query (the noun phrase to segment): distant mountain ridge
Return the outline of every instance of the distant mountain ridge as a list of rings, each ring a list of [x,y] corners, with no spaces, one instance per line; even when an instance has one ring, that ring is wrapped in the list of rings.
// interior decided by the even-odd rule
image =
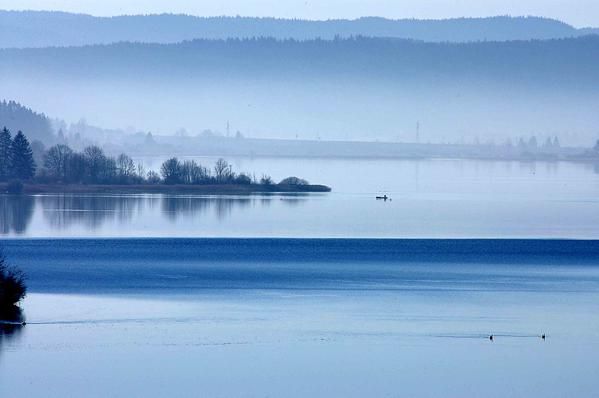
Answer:
[[[140,77],[157,78],[163,81],[194,79],[234,77],[255,79],[260,78],[275,80],[293,77],[304,79],[309,76],[330,79],[408,80],[417,79],[454,82],[458,79],[495,81],[502,84],[508,83],[560,88],[569,87],[595,91],[595,86],[599,81],[599,36],[586,36],[578,38],[527,41],[460,43],[430,43],[410,40],[360,37],[330,41],[318,40],[299,41],[295,40],[256,39],[196,40],[174,44],[122,43],[63,48],[19,49],[0,49],[0,72],[7,77],[13,75],[32,76],[45,75],[92,78],[136,79]]]
[[[537,17],[515,17],[503,16],[483,18],[466,18],[439,20],[420,20],[412,19],[392,20],[376,17],[366,17],[354,20],[329,20],[323,21],[244,17],[200,17],[172,14],[104,17],[58,12],[26,11],[0,11],[0,48],[16,48],[62,46],[75,46],[121,42],[172,43],[195,39],[213,39],[270,37],[278,39],[328,39],[355,36],[400,38],[436,42],[500,41],[567,38],[599,33],[596,28],[579,29],[557,20]]]
[[[62,48],[22,49],[0,49],[0,89],[1,95],[74,121],[83,117],[96,126],[130,126],[155,133],[170,132],[182,128],[197,132],[205,128],[220,130],[230,121],[234,129],[249,137],[260,137],[362,140],[414,140],[415,127],[419,126],[420,140],[451,141],[494,138],[499,142],[508,137],[558,135],[566,142],[578,145],[596,141],[596,132],[599,125],[599,35],[567,39],[468,43],[430,43],[412,40],[358,37],[350,39],[304,41],[265,39],[196,40],[175,44],[147,44],[125,43]]]

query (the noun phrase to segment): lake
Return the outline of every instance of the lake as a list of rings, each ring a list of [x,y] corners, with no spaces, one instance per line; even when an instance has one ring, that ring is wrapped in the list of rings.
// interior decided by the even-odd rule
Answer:
[[[0,327],[0,396],[176,397],[307,397],[470,397],[592,397],[599,391],[599,233],[599,175],[594,165],[559,162],[503,162],[448,160],[399,161],[395,160],[230,159],[238,171],[270,174],[277,180],[293,174],[333,187],[329,194],[221,196],[117,195],[68,195],[0,196],[0,230],[4,251],[28,276],[29,295],[22,304],[28,325]],[[143,159],[148,168],[159,167],[161,159]],[[392,201],[376,201],[378,194],[388,194]],[[209,165],[215,159],[199,159]]]
[[[413,237],[417,238],[470,237],[599,238],[599,173],[596,165],[561,162],[515,162],[456,160],[377,160],[265,159],[231,158],[234,169],[258,175],[269,174],[277,181],[290,175],[305,177],[311,182],[329,185],[334,191],[328,194],[219,196],[119,195],[70,195],[0,196],[0,233],[5,237],[336,237]],[[149,169],[158,169],[163,159],[158,158],[139,158]],[[376,201],[374,197],[383,193],[392,198],[391,202]],[[213,165],[215,158],[195,158],[205,165]]]
[[[474,396],[497,397],[591,397],[599,388],[599,370],[595,364],[599,349],[599,244],[595,241],[478,241],[222,239],[130,239],[46,240],[7,240],[4,247],[9,257],[17,259],[29,276],[31,292],[24,305],[28,326],[0,335],[0,396],[25,396],[152,397],[167,396],[254,397],[275,396],[298,397],[364,396],[455,397]]]

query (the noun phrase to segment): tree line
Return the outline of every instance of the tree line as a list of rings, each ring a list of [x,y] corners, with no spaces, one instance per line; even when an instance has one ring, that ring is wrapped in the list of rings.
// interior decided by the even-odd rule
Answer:
[[[76,151],[64,144],[57,144],[44,151],[41,166],[36,164],[31,146],[26,136],[20,130],[13,138],[9,129],[3,128],[0,134],[0,181],[16,180],[43,183],[82,184],[116,184],[120,185],[139,184],[162,184],[215,185],[228,184],[249,185],[253,184],[274,185],[273,179],[266,174],[258,178],[254,175],[234,172],[232,167],[225,159],[218,159],[213,167],[206,167],[193,160],[180,160],[174,157],[163,162],[159,172],[147,170],[142,163],[135,163],[131,157],[123,153],[115,157],[106,155],[102,148],[92,145],[85,148],[80,152]],[[288,177],[278,183],[285,185],[308,185],[308,181],[295,177]]]
[[[4,127],[0,132],[0,181],[5,181],[10,179],[29,180],[35,175],[36,169],[36,165],[33,156],[33,152],[28,140],[20,130],[13,138],[8,128]]]
[[[451,82],[458,77],[477,84],[479,77],[491,82],[516,84],[522,88],[531,83],[549,85],[554,89],[565,87],[590,89],[599,79],[594,67],[599,63],[599,37],[591,36],[563,39],[500,42],[488,41],[461,43],[433,42],[357,36],[332,40],[279,40],[261,37],[240,39],[213,40],[199,39],[172,44],[126,43],[69,48],[38,49],[27,51],[12,49],[0,49],[0,71],[8,78],[25,67],[33,77],[50,73],[57,76],[64,74],[90,78],[99,73],[106,78],[122,77],[123,70],[142,78],[164,78],[165,70],[176,76],[186,75],[185,82],[203,79],[207,72],[213,79],[219,77],[271,77],[286,78],[290,77],[339,79],[343,81],[357,77],[379,80],[404,82],[433,78],[438,82]],[[240,59],[244,62],[229,62]]]

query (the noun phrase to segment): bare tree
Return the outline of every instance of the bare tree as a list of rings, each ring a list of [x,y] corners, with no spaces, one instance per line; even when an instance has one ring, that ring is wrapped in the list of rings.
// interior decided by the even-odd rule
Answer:
[[[171,158],[162,163],[161,169],[161,173],[166,184],[178,184],[182,182],[182,166],[180,162],[177,158]]]
[[[44,165],[52,177],[65,181],[67,178],[67,171],[70,157],[73,155],[72,149],[66,145],[60,144],[51,147],[46,153],[44,157]]]
[[[86,160],[84,156],[80,153],[73,153],[69,158],[67,162],[66,182],[71,182],[80,183],[85,179],[86,175]]]
[[[143,163],[139,162],[137,165],[136,170],[137,176],[140,178],[138,179],[144,180],[146,176],[146,169]]]
[[[100,170],[100,175],[99,182],[104,183],[114,183],[117,179],[118,173],[118,169],[116,159],[113,157],[106,157],[103,166]]]
[[[132,158],[123,153],[118,156],[116,161],[117,171],[120,180],[124,182],[129,182],[135,175],[136,170],[135,165]]]
[[[156,172],[152,170],[150,170],[147,174],[146,181],[150,184],[159,184],[161,181],[160,175]]]
[[[89,146],[84,149],[83,153],[86,162],[86,166],[89,178],[91,182],[98,182],[101,176],[103,168],[105,167],[106,157],[103,151],[100,147],[96,146]]]
[[[182,179],[184,183],[189,184],[200,184],[207,183],[210,178],[210,173],[208,169],[198,164],[193,160],[185,161],[182,166]]]
[[[223,183],[231,181],[234,177],[231,166],[225,159],[219,158],[214,167],[214,175],[217,183]]]

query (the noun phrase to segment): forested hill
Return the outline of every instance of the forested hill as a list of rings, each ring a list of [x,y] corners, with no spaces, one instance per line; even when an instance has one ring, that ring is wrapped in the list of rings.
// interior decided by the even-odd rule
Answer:
[[[0,72],[8,79],[11,75],[34,76],[41,75],[95,78],[106,77],[125,81],[143,76],[160,78],[163,82],[185,79],[220,77],[263,78],[271,79],[294,77],[303,79],[308,77],[334,79],[386,79],[408,81],[433,78],[437,83],[453,83],[455,79],[482,80],[501,83],[538,84],[546,88],[570,87],[595,90],[589,85],[599,83],[599,36],[586,36],[581,38],[540,41],[488,42],[455,44],[447,43],[429,43],[396,39],[353,38],[328,41],[321,40],[305,41],[264,39],[226,40],[198,40],[170,45],[123,43],[81,47],[34,49],[0,49]]]
[[[30,140],[39,140],[45,143],[49,143],[53,141],[53,136],[51,124],[48,118],[43,114],[37,113],[13,101],[0,101],[0,129],[7,127],[14,135],[20,130],[24,132]]]
[[[265,39],[197,40],[174,44],[149,44],[123,43],[77,47],[32,49],[0,49],[0,85],[2,95],[72,121],[84,118],[96,126],[111,127],[134,126],[138,129],[156,132],[171,132],[180,128],[196,131],[203,128],[222,129],[229,120],[243,133],[256,137],[375,140],[411,140],[417,122],[426,129],[427,139],[457,141],[462,137],[492,137],[503,142],[508,136],[515,140],[523,134],[558,135],[570,144],[585,145],[595,141],[599,119],[599,36],[587,36],[578,38],[531,41],[460,43],[432,43],[409,40],[359,37],[348,39],[306,41]]]
[[[562,38],[594,33],[592,29],[580,30],[560,21],[536,17],[514,17],[504,16],[484,18],[465,18],[441,20],[420,20],[412,19],[392,20],[375,17],[368,17],[355,20],[333,20],[319,21],[242,17],[198,17],[171,14],[138,16],[121,16],[108,18],[58,12],[16,11],[0,11],[0,48],[13,48],[59,46],[74,46],[94,44],[106,44],[123,41],[154,43],[171,43],[195,39],[212,39],[270,37],[280,39],[292,38],[301,40],[318,38],[331,39],[337,36],[344,37],[357,36],[401,38],[437,42],[498,41]]]

